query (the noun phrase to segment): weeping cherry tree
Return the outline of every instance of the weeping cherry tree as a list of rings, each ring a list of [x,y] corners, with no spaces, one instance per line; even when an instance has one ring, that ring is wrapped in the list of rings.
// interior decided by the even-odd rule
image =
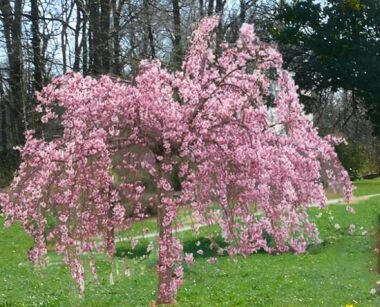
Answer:
[[[308,218],[307,209],[312,205],[326,206],[325,183],[336,189],[343,189],[347,203],[352,195],[352,188],[348,175],[339,162],[333,146],[343,140],[329,136],[322,139],[304,114],[290,73],[282,69],[282,57],[276,49],[256,38],[252,25],[243,24],[236,44],[222,44],[219,51],[215,53],[217,16],[200,21],[192,35],[192,42],[180,72],[170,73],[157,61],[141,63],[138,75],[129,81],[103,76],[99,78],[84,77],[76,73],[69,73],[54,80],[37,95],[43,122],[58,121],[63,129],[61,135],[54,138],[37,138],[32,130],[26,133],[26,145],[20,148],[22,162],[8,193],[0,195],[8,226],[18,220],[34,240],[34,246],[29,252],[29,259],[36,264],[45,263],[47,241],[54,240],[57,253],[62,254],[82,293],[85,283],[82,254],[86,254],[94,275],[97,269],[92,254],[100,252],[108,253],[112,257],[115,253],[115,232],[124,230],[145,217],[144,201],[157,208],[158,244],[157,272],[158,276],[157,303],[169,304],[173,302],[184,277],[182,262],[184,258],[181,242],[175,235],[175,222],[180,208],[191,210],[196,218],[196,226],[219,224],[227,246],[218,248],[218,254],[248,255],[261,250],[278,253],[287,251],[304,252],[308,245],[319,241],[317,227]],[[141,178],[140,173],[145,171],[154,187],[154,196],[148,192]],[[180,182],[180,188],[175,191],[173,178]],[[47,219],[52,219],[54,226],[48,227]]]

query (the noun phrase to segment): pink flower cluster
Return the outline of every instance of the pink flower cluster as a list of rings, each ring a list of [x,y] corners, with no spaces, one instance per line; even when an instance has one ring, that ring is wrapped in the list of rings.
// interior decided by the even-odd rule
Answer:
[[[218,223],[228,244],[227,253],[248,255],[261,249],[271,252],[304,251],[309,243],[318,241],[318,232],[315,225],[309,221],[307,210],[310,204],[325,205],[324,180],[337,188],[343,187],[347,201],[351,198],[352,188],[348,175],[339,162],[333,148],[334,138],[320,138],[317,131],[305,116],[297,96],[296,87],[289,73],[281,68],[282,59],[277,50],[259,41],[250,25],[242,26],[240,37],[235,45],[222,44],[220,55],[216,58],[214,49],[215,38],[214,31],[219,19],[212,17],[202,21],[194,31],[190,48],[181,72],[170,73],[157,62],[142,62],[139,73],[131,83],[105,76],[97,79],[70,73],[56,79],[38,94],[39,106],[44,122],[58,117],[63,129],[62,135],[52,140],[37,139],[32,131],[27,132],[25,146],[21,149],[22,163],[8,194],[1,195],[1,202],[9,222],[19,221],[36,242],[30,258],[36,262],[46,254],[46,239],[55,240],[57,252],[64,254],[73,276],[83,291],[84,269],[79,257],[83,252],[106,251],[112,255],[115,251],[114,228],[127,228],[135,221],[145,217],[141,197],[146,193],[141,177],[142,172],[148,174],[156,189],[156,196],[149,200],[158,208],[159,234],[159,259],[157,267],[159,278],[158,303],[171,303],[183,279],[181,242],[172,235],[179,207],[184,206],[192,209],[199,218],[196,225]],[[179,170],[182,191],[174,192],[172,179],[174,170]],[[52,229],[47,226],[47,218],[55,220]],[[192,264],[193,257],[187,254],[185,260]],[[98,243],[98,237],[103,237],[103,244]],[[221,255],[225,251],[216,246]],[[268,237],[272,238],[273,244],[269,244]]]

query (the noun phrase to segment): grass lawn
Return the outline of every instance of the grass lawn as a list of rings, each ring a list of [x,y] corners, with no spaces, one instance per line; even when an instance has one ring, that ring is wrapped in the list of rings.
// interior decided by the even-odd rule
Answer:
[[[375,273],[376,259],[374,252],[374,236],[378,226],[377,216],[380,212],[380,197],[375,197],[354,205],[356,215],[346,214],[344,206],[332,205],[324,210],[312,209],[309,214],[317,223],[324,243],[310,248],[307,253],[301,255],[285,254],[277,256],[260,253],[247,257],[218,257],[217,264],[211,265],[206,262],[214,252],[207,249],[209,242],[206,235],[217,228],[202,229],[199,237],[195,238],[190,232],[179,233],[184,243],[185,252],[195,252],[199,248],[205,249],[205,253],[201,258],[198,254],[195,265],[191,267],[185,266],[185,282],[178,295],[178,306],[343,306],[350,304],[361,306],[380,306],[380,296],[370,294],[380,276]],[[131,251],[127,242],[118,243],[116,261],[112,269],[109,261],[104,256],[98,256],[97,261],[100,284],[96,285],[89,274],[86,292],[83,300],[78,298],[76,287],[71,278],[68,270],[57,255],[50,253],[51,265],[43,269],[35,269],[27,260],[26,254],[32,242],[18,225],[5,229],[0,226],[0,306],[147,306],[154,299],[156,288],[155,261],[156,253],[141,257],[145,252],[149,240],[141,240],[135,250]],[[362,195],[380,193],[380,179],[355,182],[358,187],[356,195]],[[347,229],[350,224],[355,224],[357,230],[354,236],[348,235]],[[129,278],[123,274],[125,261],[127,261],[132,273]],[[110,285],[109,275],[113,269],[115,285]],[[148,228],[154,229],[153,221],[146,221]],[[340,224],[341,228],[336,230],[334,224]],[[322,215],[319,219],[315,215],[321,211]],[[116,264],[121,274],[116,274]],[[199,239],[201,247],[195,245]],[[132,233],[138,232],[138,226]],[[1,226],[4,219],[0,219]]]
[[[369,179],[354,181],[354,185],[355,185],[357,189],[353,193],[357,196],[373,194],[379,194],[380,192],[380,178],[376,178],[376,179],[367,180]]]
[[[372,179],[356,180],[353,182],[355,187],[354,194],[354,196],[361,196],[373,194],[380,194],[380,178],[375,178],[377,179]],[[343,194],[328,190],[327,193],[327,197],[330,199],[338,198],[342,198]]]

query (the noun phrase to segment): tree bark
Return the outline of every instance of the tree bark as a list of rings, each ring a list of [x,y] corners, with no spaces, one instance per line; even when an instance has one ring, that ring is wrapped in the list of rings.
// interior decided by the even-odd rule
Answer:
[[[63,24],[62,22],[61,41],[62,58],[63,62],[63,73],[66,73],[67,69],[67,52],[68,38],[67,31],[71,17],[74,7],[74,2],[71,2],[69,7],[67,1],[65,1],[64,10],[63,14],[62,12],[62,16]]]
[[[112,72],[116,75],[120,76],[122,74],[122,70],[120,58],[120,30],[121,32],[120,23],[121,12],[123,5],[123,3],[119,3],[119,5],[117,5],[118,0],[112,0],[113,22],[113,59]]]
[[[224,0],[216,0],[215,13],[218,14],[222,12],[224,8],[225,2]]]
[[[80,28],[82,23],[82,19],[83,19],[81,16],[82,12],[81,8],[77,5],[77,12],[76,21],[75,34],[74,41],[75,39],[74,56],[74,61],[73,70],[78,72],[80,69],[80,62],[81,50],[81,46],[79,41],[80,31],[81,30]]]
[[[92,0],[89,2],[90,14],[89,20],[90,24],[89,30],[90,32],[90,73],[94,75],[98,75],[102,72],[101,51],[102,53],[101,47],[102,41],[101,43],[100,28],[100,16],[99,9],[100,5],[99,0]]]
[[[82,67],[83,75],[88,75],[89,71],[88,66],[88,46],[87,41],[88,43],[87,20],[88,20],[86,12],[83,10],[82,9],[83,19],[82,32],[82,36],[81,45],[83,50],[82,55]]]
[[[246,0],[240,0],[240,23],[241,25],[245,22],[246,16],[247,5],[245,1]]]
[[[224,34],[223,31],[223,18],[224,8],[226,1],[224,0],[216,0],[215,14],[219,15],[219,21],[218,26],[216,32],[216,55],[219,56],[221,52],[220,47],[221,42],[222,44]]]
[[[100,29],[101,47],[101,51],[102,73],[109,73],[111,70],[111,64],[110,41],[110,11],[111,13],[110,6],[110,0],[102,0],[100,5],[101,9],[100,22]]]
[[[143,18],[144,18],[143,22],[145,26],[145,30],[144,37],[142,55],[144,57],[150,57],[151,59],[155,59],[156,55],[156,53],[154,41],[154,37],[152,28],[151,21],[152,16],[151,11],[149,0],[144,0],[143,3]],[[144,49],[146,48],[144,46],[148,47],[149,45],[150,53],[149,55]]]
[[[174,41],[173,42],[173,65],[176,70],[180,69],[182,61],[183,51],[182,53],[181,36],[181,18],[180,11],[179,0],[172,0],[173,16]]]
[[[1,71],[0,72],[0,104],[1,124],[1,144],[3,149],[6,149],[7,141],[7,131],[8,133],[7,124],[7,107],[5,93],[3,83],[3,79]]]
[[[157,207],[157,224],[159,232],[158,240],[159,254],[158,265],[157,263],[158,279],[157,302],[159,304],[173,304],[174,302],[177,291],[177,287],[175,285],[175,266],[178,265],[178,261],[181,257],[180,252],[176,245],[178,243],[173,235],[173,222],[175,217],[173,217],[173,208],[169,208],[172,204],[166,202],[167,199],[173,200],[173,191],[168,191],[162,188],[158,188],[159,203]],[[157,183],[162,179],[170,182],[170,174],[166,172],[162,169],[162,162],[157,162]],[[170,163],[168,161],[164,162],[165,158],[163,163]]]
[[[9,70],[10,101],[9,105],[10,119],[9,143],[7,148],[12,148],[23,143],[23,132],[26,126],[24,110],[25,110],[25,88],[23,80],[23,59],[21,39],[22,31],[22,16],[23,0],[14,0],[14,11],[12,14],[12,8],[9,0],[2,0],[0,3],[0,9],[3,16],[2,20],[6,42],[7,56],[8,54]]]
[[[199,0],[199,15],[201,19],[204,17],[204,0]]]
[[[169,304],[173,303],[174,299],[174,295],[171,293],[170,289],[172,282],[173,276],[173,269],[165,263],[163,258],[161,255],[168,246],[164,242],[172,241],[173,237],[171,227],[163,227],[164,219],[167,213],[165,209],[164,205],[160,204],[157,211],[158,217],[157,215],[159,234],[159,254],[158,267],[159,269],[158,274],[159,282],[158,280],[157,303],[160,304]]]
[[[32,45],[33,53],[34,75],[34,89],[38,91],[42,90],[43,82],[43,69],[41,51],[41,43],[39,27],[39,15],[38,0],[31,0],[31,14],[32,24],[31,28],[32,34]]]
[[[214,0],[209,0],[208,4],[208,8],[207,12],[208,16],[212,16],[214,12]]]
[[[375,250],[377,257],[377,266],[376,270],[380,275],[380,215],[379,213],[377,217],[378,219],[378,229],[376,235],[376,246]]]

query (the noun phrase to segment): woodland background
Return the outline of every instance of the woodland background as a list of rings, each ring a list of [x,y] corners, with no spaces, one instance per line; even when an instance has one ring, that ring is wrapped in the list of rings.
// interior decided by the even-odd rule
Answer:
[[[57,76],[70,71],[78,71],[85,75],[109,74],[132,82],[141,59],[160,60],[171,72],[180,69],[188,44],[193,25],[203,17],[217,14],[221,16],[217,32],[217,42],[227,41],[234,44],[240,27],[244,23],[253,23],[260,38],[269,43],[278,45],[284,57],[285,67],[291,70],[299,87],[299,93],[307,113],[312,113],[315,126],[319,128],[321,135],[332,133],[344,136],[349,144],[337,148],[341,160],[353,178],[380,174],[380,1],[374,0],[164,0],[0,0],[0,155],[1,187],[7,185],[19,163],[18,153],[14,148],[24,143],[24,130],[35,129],[39,135],[50,138],[60,134],[59,123],[43,127],[35,110],[36,104],[35,93]]]

